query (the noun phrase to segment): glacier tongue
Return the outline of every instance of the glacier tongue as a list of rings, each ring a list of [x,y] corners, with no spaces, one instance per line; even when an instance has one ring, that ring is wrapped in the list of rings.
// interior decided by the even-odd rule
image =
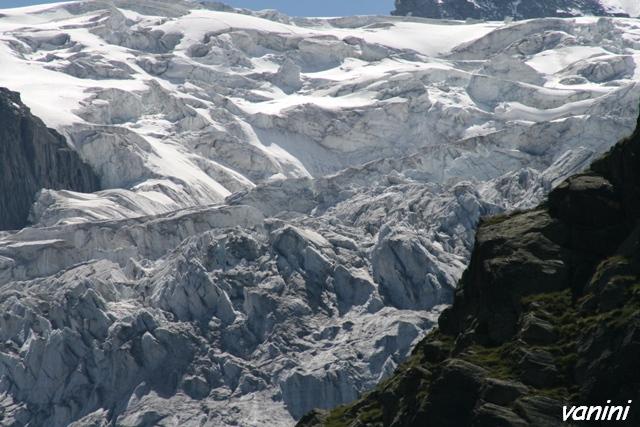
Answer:
[[[621,18],[540,19],[512,24],[494,22],[469,24],[393,17],[290,18],[274,11],[252,12],[214,4],[161,0],[99,0],[0,11],[0,85],[21,92],[24,102],[50,126],[55,127],[100,177],[104,190],[90,194],[43,189],[32,207],[30,228],[0,234],[0,412],[5,426],[265,425],[288,426],[313,407],[331,407],[351,400],[393,372],[448,304],[474,244],[475,225],[481,216],[536,205],[548,191],[633,130],[640,97],[640,22]]]

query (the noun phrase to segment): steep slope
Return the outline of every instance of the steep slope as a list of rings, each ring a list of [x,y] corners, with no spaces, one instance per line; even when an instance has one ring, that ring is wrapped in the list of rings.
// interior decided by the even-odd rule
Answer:
[[[55,131],[47,128],[42,121],[32,115],[29,110],[22,102],[19,94],[0,87],[0,230],[22,228],[27,222],[29,211],[36,198],[36,193],[42,189],[58,190],[63,189],[84,192],[98,191],[99,182],[94,173],[67,144],[64,138]]]
[[[207,3],[172,0],[97,0],[0,11],[0,82],[21,93],[26,106],[66,137],[98,174],[104,189],[95,193],[43,190],[34,205],[31,227],[0,234],[0,402],[4,425],[83,426],[163,424],[189,426],[289,426],[315,406],[329,408],[353,400],[393,372],[449,304],[472,250],[479,217],[537,205],[548,192],[634,130],[640,95],[640,26],[636,20],[603,18],[545,19],[514,23],[437,22],[396,17],[291,18],[272,11],[258,13]]]
[[[603,16],[628,16],[637,12],[634,2],[628,4],[621,0],[540,0],[532,1],[510,0],[397,0],[393,15],[462,20],[467,19],[502,20],[508,17],[519,19],[528,19],[546,17],[567,17],[588,15]]]
[[[357,402],[326,414],[315,412],[308,415],[299,423],[299,427],[325,426],[557,426],[562,425],[562,405],[612,405],[631,406],[625,425],[634,426],[640,424],[640,374],[636,366],[640,357],[640,120],[638,129],[632,137],[616,146],[588,170],[570,178],[551,193],[547,201],[535,209],[484,219],[480,224],[470,264],[463,276],[452,307],[445,310],[439,320],[439,326],[418,345],[409,359],[393,376]],[[613,420],[624,414],[616,411]]]

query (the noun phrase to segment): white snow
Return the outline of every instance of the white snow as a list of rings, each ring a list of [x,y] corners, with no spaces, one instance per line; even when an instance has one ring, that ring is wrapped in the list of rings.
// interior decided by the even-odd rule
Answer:
[[[634,128],[640,96],[640,27],[635,19],[580,18],[468,24],[388,17],[293,20],[277,14],[219,12],[180,0],[104,0],[0,10],[0,85],[21,93],[23,101],[50,126],[60,131],[100,176],[104,189],[91,195],[44,189],[32,208],[33,227],[0,234],[0,309],[26,311],[3,292],[20,292],[62,305],[67,293],[87,299],[92,288],[104,305],[91,302],[85,312],[112,325],[105,331],[111,341],[119,323],[141,324],[134,318],[144,310],[164,329],[157,337],[198,340],[197,356],[178,375],[178,392],[168,396],[140,385],[133,399],[108,403],[122,409],[118,423],[160,412],[177,425],[258,425],[289,426],[312,405],[332,406],[350,400],[389,374],[433,323],[450,297],[472,250],[476,223],[481,216],[534,205],[566,176],[576,172]],[[28,397],[60,417],[60,426],[85,417],[78,426],[92,425],[111,405],[78,393],[71,380],[58,385],[78,406],[61,409],[37,394],[31,380],[47,382],[30,363],[12,355],[16,373],[12,379]],[[208,398],[188,397],[189,381],[206,371]],[[136,379],[148,374],[133,364],[131,370],[106,373]],[[69,326],[84,339],[92,322],[72,321]],[[153,357],[163,353],[145,331],[141,335]],[[49,317],[49,313],[20,317],[22,322]],[[105,353],[111,367],[125,369]],[[108,381],[98,373],[90,381]]]
[[[640,16],[640,2],[637,0],[600,0],[602,4],[614,10],[619,10],[628,14],[629,16],[636,17]]]
[[[432,21],[428,23],[404,22],[395,22],[387,28],[346,30],[339,31],[333,30],[334,34],[343,36],[348,35],[360,37],[371,43],[376,43],[398,49],[411,49],[429,56],[435,56],[445,54],[457,46],[480,38],[503,25],[498,22],[470,24],[460,23],[438,24]]]
[[[533,56],[526,63],[531,66],[536,70],[542,73],[552,75],[581,60],[609,53],[604,48],[597,46],[569,46],[551,50],[547,50]]]

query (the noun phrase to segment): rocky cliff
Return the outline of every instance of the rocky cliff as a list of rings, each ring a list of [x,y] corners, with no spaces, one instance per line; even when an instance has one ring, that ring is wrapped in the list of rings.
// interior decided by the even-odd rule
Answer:
[[[430,18],[463,20],[469,18],[491,20],[502,20],[509,16],[517,19],[527,19],[545,17],[567,17],[583,15],[610,16],[628,16],[623,8],[610,6],[601,0],[555,0],[533,1],[508,0],[396,0],[396,7],[392,14],[403,16],[409,15]]]
[[[640,96],[640,36],[636,20],[625,18],[542,19],[514,23],[468,23],[369,16],[319,19],[289,18],[276,12],[217,10],[212,4],[178,0],[91,0],[0,11],[0,76],[47,125],[59,131],[99,176],[104,190],[90,194],[59,190],[40,190],[26,229],[0,234],[0,425],[16,427],[127,427],[157,425],[189,427],[290,426],[315,407],[332,408],[354,400],[393,373],[434,325],[453,294],[472,253],[479,217],[538,206],[551,189],[587,166],[616,142],[634,133]]]
[[[28,213],[39,189],[65,189],[83,192],[92,192],[98,189],[98,180],[93,172],[67,144],[64,138],[54,130],[47,128],[41,120],[33,116],[30,111],[22,102],[18,93],[0,87],[0,229],[15,229],[23,227],[27,223]]]
[[[343,406],[329,413],[313,412],[301,420],[299,427],[324,426],[560,426],[564,405],[624,405],[633,400],[626,425],[640,425],[640,371],[636,368],[640,355],[640,129],[631,138],[620,143],[583,173],[572,177],[551,192],[547,201],[535,209],[486,219],[480,224],[471,261],[456,292],[454,304],[440,318],[439,327],[417,346],[411,357],[395,374],[354,404]]]

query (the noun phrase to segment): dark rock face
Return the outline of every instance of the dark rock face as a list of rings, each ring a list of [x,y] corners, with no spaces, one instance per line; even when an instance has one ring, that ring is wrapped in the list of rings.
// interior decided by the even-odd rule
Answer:
[[[632,401],[628,417],[621,425],[640,426],[640,371],[637,364],[640,359],[640,123],[632,138],[620,143],[583,173],[569,179],[551,193],[546,203],[530,211],[486,219],[480,224],[471,261],[456,292],[454,304],[440,318],[439,327],[417,346],[409,360],[399,368],[393,377],[355,403],[326,413],[316,412],[301,420],[299,426],[492,426],[570,426],[572,421],[562,422],[562,406],[603,405],[626,406]]]
[[[33,116],[28,108],[21,102],[19,94],[0,87],[0,229],[17,229],[26,226],[30,208],[39,189],[65,189],[82,192],[92,192],[98,190],[99,182],[92,169],[81,160],[76,152],[69,148],[64,138],[54,130],[47,128],[41,120]]]
[[[502,20],[509,16],[515,19],[527,19],[545,17],[569,17],[579,15],[618,16],[627,16],[612,12],[606,9],[599,0],[543,0],[531,1],[509,0],[396,0],[396,8],[391,15],[404,16],[408,15],[440,19],[451,19],[460,20],[469,19]]]

